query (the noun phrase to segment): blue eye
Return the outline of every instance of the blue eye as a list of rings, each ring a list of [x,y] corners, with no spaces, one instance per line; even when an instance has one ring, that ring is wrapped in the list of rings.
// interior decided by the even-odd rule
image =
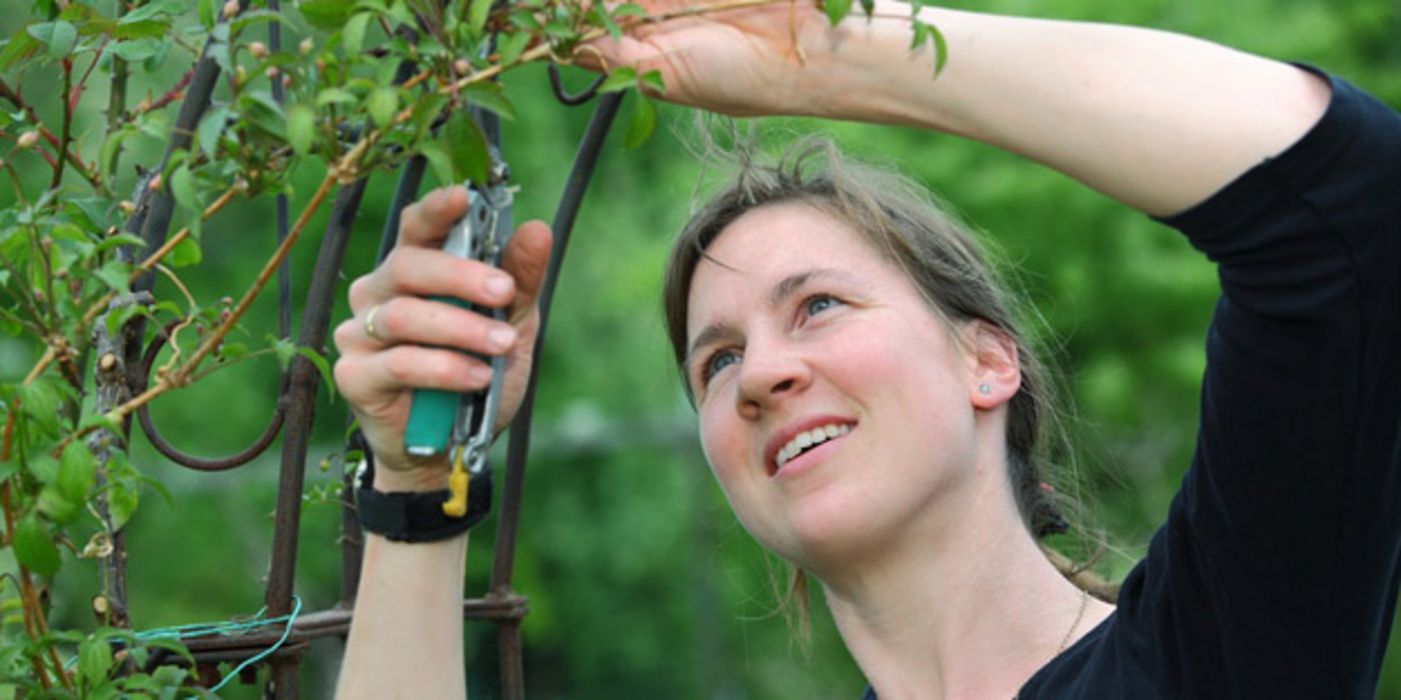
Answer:
[[[737,354],[730,350],[721,350],[711,355],[704,364],[701,369],[702,378],[703,382],[707,382],[716,374],[731,364],[738,362],[739,359]]]
[[[804,303],[804,311],[809,316],[817,315],[841,303],[837,298],[827,295],[815,295],[807,299]]]

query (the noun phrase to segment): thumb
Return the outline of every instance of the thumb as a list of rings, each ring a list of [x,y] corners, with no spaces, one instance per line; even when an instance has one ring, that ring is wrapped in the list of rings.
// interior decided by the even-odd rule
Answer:
[[[502,255],[501,267],[515,279],[517,291],[511,314],[513,321],[519,318],[521,314],[533,308],[538,299],[548,265],[552,243],[552,234],[548,226],[542,221],[534,220],[522,224],[513,235]]]

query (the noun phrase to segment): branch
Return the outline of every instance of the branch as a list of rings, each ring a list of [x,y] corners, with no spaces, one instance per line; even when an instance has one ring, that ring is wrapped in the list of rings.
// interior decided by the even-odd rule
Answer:
[[[132,283],[143,274],[149,271],[183,240],[190,235],[190,228],[186,227],[167,240],[164,244],[133,269],[128,278],[128,284]],[[108,292],[88,307],[75,330],[80,333],[90,326],[116,296],[116,292]],[[45,352],[26,375],[22,384],[27,385],[38,377],[59,356],[56,349],[51,342]],[[201,219],[207,220],[229,203],[235,195],[244,190],[242,184],[236,184],[224,192],[202,212]]]
[[[101,194],[108,194],[107,189],[96,169],[83,162],[76,152],[59,149],[60,139],[46,128],[33,108],[23,101],[22,97],[5,82],[3,78],[0,78],[0,95],[25,113],[27,120],[35,125],[41,136],[63,154],[63,158],[77,169],[88,182]]]

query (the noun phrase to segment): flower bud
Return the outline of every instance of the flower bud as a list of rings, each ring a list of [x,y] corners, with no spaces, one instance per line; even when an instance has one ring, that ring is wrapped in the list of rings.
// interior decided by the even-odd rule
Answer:
[[[299,42],[299,50],[302,55],[307,55],[314,49],[314,43],[312,37],[308,37]]]
[[[222,14],[225,19],[228,19],[239,13],[240,7],[238,0],[227,0],[222,7]]]
[[[158,191],[162,188],[163,180],[162,175],[158,174],[151,178],[148,184],[148,188],[152,191]]]
[[[266,58],[269,52],[267,47],[263,42],[255,41],[248,44],[248,51],[251,56],[257,59],[261,59]]]
[[[21,149],[29,149],[36,145],[39,139],[39,134],[37,130],[31,130],[23,133],[17,138],[17,147]]]
[[[275,66],[270,66],[265,70],[265,74],[270,80],[278,77],[280,73],[279,69]]]
[[[471,72],[471,65],[469,61],[460,57],[454,63],[454,71],[459,75],[465,75]]]
[[[132,214],[136,209],[136,205],[131,200],[124,200],[118,204],[118,207],[121,212],[128,215]]]

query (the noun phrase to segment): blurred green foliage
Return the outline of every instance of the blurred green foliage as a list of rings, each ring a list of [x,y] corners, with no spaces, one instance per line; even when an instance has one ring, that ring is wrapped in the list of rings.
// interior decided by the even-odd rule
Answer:
[[[856,698],[864,683],[818,603],[813,648],[804,653],[778,613],[765,557],[737,525],[704,466],[694,435],[694,418],[677,388],[657,310],[662,256],[694,204],[704,167],[688,145],[696,143],[696,121],[688,110],[663,107],[658,136],[638,150],[622,149],[622,127],[612,136],[579,220],[553,312],[537,410],[537,446],[526,488],[514,587],[531,598],[524,629],[528,687],[531,697]],[[1114,546],[1106,570],[1119,576],[1132,565],[1165,513],[1192,449],[1204,330],[1217,292],[1214,271],[1173,232],[1058,175],[1011,156],[952,138],[903,129],[774,119],[757,125],[768,134],[824,129],[856,155],[893,163],[935,189],[989,236],[1049,329],[1045,339],[1077,409],[1072,428],[1086,491]],[[131,458],[174,492],[170,504],[151,497],[129,527],[132,613],[138,628],[225,619],[258,609],[270,538],[276,454],[228,474],[196,474],[167,463],[138,439]],[[1391,0],[1176,0],[1107,3],[1084,0],[958,2],[965,9],[1139,24],[1190,33],[1272,57],[1309,63],[1347,77],[1394,106],[1401,105],[1401,8]],[[157,423],[183,447],[206,456],[231,452],[256,436],[272,408],[278,369],[271,359],[230,369],[193,389],[161,398],[152,409]],[[521,187],[516,216],[548,218],[588,112],[555,104],[541,70],[525,69],[510,82],[519,118],[506,125],[505,154]],[[203,265],[190,290],[205,301],[246,283],[273,245],[270,199],[232,206],[205,226]],[[311,610],[335,604],[339,583],[336,507],[310,502],[304,512],[297,590]],[[345,270],[346,281],[370,269],[393,180],[377,173],[365,198]],[[313,487],[338,477],[315,462],[340,450],[345,408],[322,394],[308,482]],[[495,697],[494,633],[482,625],[468,628],[473,697]],[[315,649],[302,678],[310,697],[328,696],[341,649],[327,642]],[[77,580],[53,594],[56,614],[82,625],[93,586]],[[468,592],[484,589],[492,540],[491,523],[472,535]],[[37,346],[0,338],[0,365],[7,377],[32,365]],[[276,331],[275,298],[265,292],[245,324],[254,338]],[[317,246],[304,240],[293,254],[294,299],[300,297]],[[1401,663],[1394,648],[1385,666],[1380,698],[1401,698]],[[153,162],[161,144],[133,142],[126,162]],[[294,196],[306,197],[320,173],[295,172]],[[255,697],[247,686],[229,696]],[[7,34],[15,17],[0,19]]]

